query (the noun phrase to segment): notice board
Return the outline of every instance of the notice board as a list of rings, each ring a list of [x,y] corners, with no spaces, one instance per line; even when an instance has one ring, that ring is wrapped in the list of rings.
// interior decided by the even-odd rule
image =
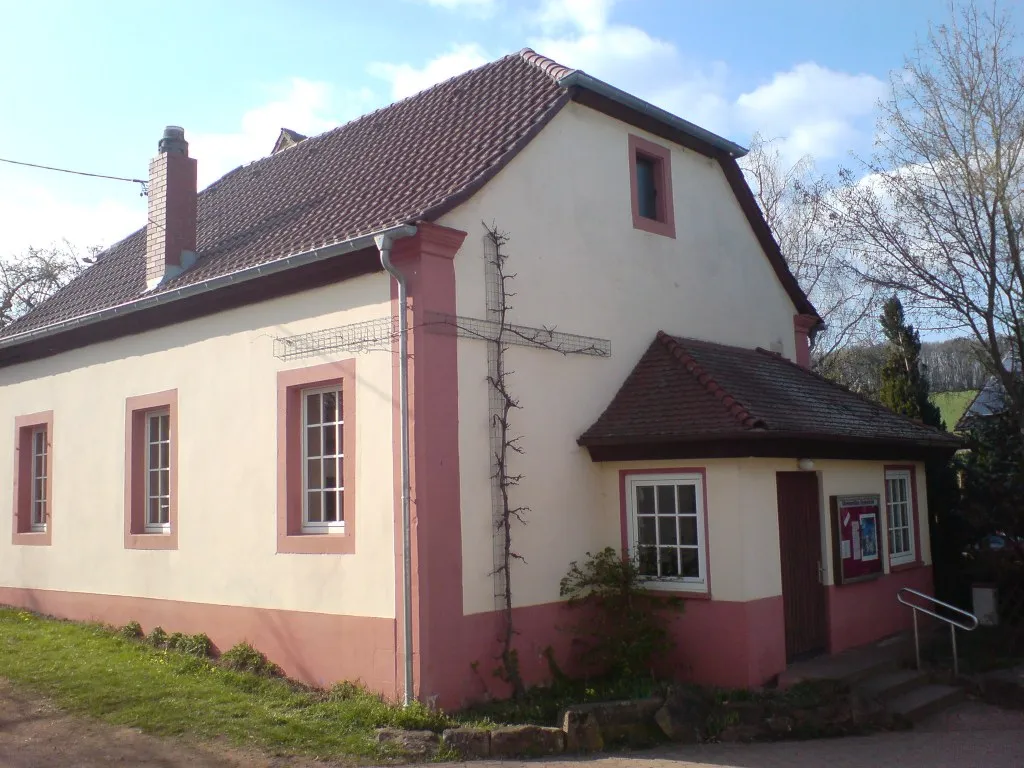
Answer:
[[[877,578],[883,574],[882,545],[880,534],[880,497],[876,495],[830,496],[832,524],[834,584],[838,586]]]

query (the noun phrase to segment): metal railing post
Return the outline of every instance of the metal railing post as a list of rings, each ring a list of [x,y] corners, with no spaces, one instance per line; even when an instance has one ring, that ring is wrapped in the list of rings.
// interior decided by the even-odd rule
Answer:
[[[919,672],[921,669],[921,661],[919,641],[919,633],[918,626],[917,611],[912,609],[913,622],[914,638],[915,651],[916,667]]]
[[[958,666],[958,657],[956,637],[956,625],[950,624],[951,639],[953,662],[954,679],[955,678],[959,677]]]

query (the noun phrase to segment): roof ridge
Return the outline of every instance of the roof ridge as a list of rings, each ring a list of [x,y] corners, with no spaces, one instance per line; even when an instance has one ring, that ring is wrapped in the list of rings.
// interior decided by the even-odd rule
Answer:
[[[561,79],[578,70],[573,68],[567,67],[537,52],[529,47],[525,47],[516,54],[528,63],[538,68],[551,78],[557,84]]]
[[[824,383],[847,393],[876,408],[912,423],[916,426],[929,430],[941,435],[952,436],[952,432],[928,425],[921,421],[896,412],[875,401],[863,394],[852,389],[846,385],[832,380],[815,370],[805,367],[782,355],[757,346],[754,351],[763,355],[777,358],[802,372],[818,379]]]
[[[766,424],[763,420],[756,417],[733,396],[728,393],[700,364],[675,337],[659,329],[657,338],[673,356],[677,358],[688,372],[713,396],[720,401],[741,426],[747,429],[761,429],[766,428]]]

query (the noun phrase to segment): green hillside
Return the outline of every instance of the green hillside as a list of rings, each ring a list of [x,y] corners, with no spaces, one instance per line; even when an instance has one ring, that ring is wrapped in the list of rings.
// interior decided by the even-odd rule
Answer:
[[[948,430],[952,431],[967,408],[977,394],[977,390],[965,390],[933,393],[929,399],[939,408],[944,422]]]

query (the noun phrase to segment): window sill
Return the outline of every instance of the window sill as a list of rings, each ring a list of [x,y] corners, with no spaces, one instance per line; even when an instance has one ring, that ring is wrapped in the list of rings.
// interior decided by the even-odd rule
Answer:
[[[41,546],[49,546],[52,542],[50,530],[43,530],[41,531],[35,531],[15,532],[12,536],[12,545]]]
[[[178,546],[176,532],[162,532],[126,533],[124,543],[124,549],[153,550],[177,550]]]
[[[890,574],[914,569],[924,567],[924,563],[919,560],[911,560],[909,561],[890,562],[890,566],[889,570]]]
[[[706,583],[702,584],[666,581],[648,582],[646,590],[652,594],[665,597],[676,597],[690,599],[711,599],[711,595]]]
[[[355,554],[355,538],[351,532],[343,534],[339,533],[320,533],[305,532],[278,536],[277,549],[278,554]]]
[[[675,229],[674,222],[669,222],[646,218],[638,215],[633,215],[633,225],[634,229],[670,238],[675,240]]]

